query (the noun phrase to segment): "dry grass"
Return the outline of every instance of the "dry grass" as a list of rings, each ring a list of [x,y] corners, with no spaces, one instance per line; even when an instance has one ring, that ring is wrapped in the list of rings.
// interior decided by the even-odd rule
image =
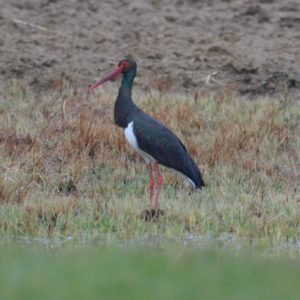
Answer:
[[[1,133],[0,138],[1,169],[0,180],[0,229],[2,234],[40,235],[95,234],[104,233],[108,236],[114,235],[125,238],[139,236],[146,232],[159,233],[172,237],[184,236],[188,231],[197,234],[214,234],[229,233],[248,238],[266,238],[274,242],[289,239],[299,239],[300,217],[300,196],[299,192],[300,166],[300,114],[299,103],[285,99],[278,101],[271,99],[258,99],[254,101],[239,100],[229,89],[213,98],[163,95],[159,93],[139,93],[135,95],[136,102],[148,112],[174,130],[184,142],[201,169],[208,186],[202,192],[194,192],[171,172],[164,169],[165,183],[161,197],[161,207],[167,210],[166,216],[157,224],[147,224],[140,219],[140,214],[147,204],[147,172],[142,160],[128,147],[121,130],[113,124],[113,93],[107,90],[93,95],[84,95],[73,90],[64,83],[43,96],[34,95],[28,87],[13,81],[0,104]]]

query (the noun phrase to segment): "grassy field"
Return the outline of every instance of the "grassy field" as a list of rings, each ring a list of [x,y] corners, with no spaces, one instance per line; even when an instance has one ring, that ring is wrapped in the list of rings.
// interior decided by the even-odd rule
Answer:
[[[151,92],[145,93],[137,91],[134,97],[137,104],[176,132],[186,145],[190,153],[202,170],[207,187],[201,191],[192,191],[189,186],[169,170],[163,169],[165,180],[159,205],[167,214],[157,222],[145,222],[141,217],[141,213],[148,206],[147,175],[146,165],[130,148],[124,139],[122,130],[113,124],[113,100],[116,93],[106,89],[94,94],[88,95],[74,91],[64,81],[53,82],[53,90],[42,95],[35,94],[28,86],[13,81],[6,90],[0,104],[1,135],[0,140],[1,171],[0,176],[0,236],[6,236],[90,237],[102,235],[104,239],[134,239],[149,234],[158,234],[166,238],[183,238],[188,234],[199,236],[208,235],[217,237],[223,234],[229,234],[249,241],[266,239],[268,245],[280,245],[287,241],[298,241],[300,237],[300,195],[299,191],[300,147],[300,104],[287,97],[277,101],[271,99],[241,100],[229,89],[213,97],[167,95]]]
[[[0,286],[0,299],[242,299],[298,299],[299,293],[300,195],[299,191],[300,149],[300,106],[287,96],[280,100],[260,99],[249,101],[238,99],[230,89],[212,97],[169,95],[137,91],[134,99],[144,110],[163,122],[179,135],[202,170],[207,187],[201,191],[195,191],[168,169],[162,170],[165,179],[159,205],[167,214],[155,222],[145,222],[140,214],[148,207],[147,172],[145,164],[125,142],[122,131],[113,124],[113,101],[115,93],[107,89],[91,95],[75,92],[65,82],[53,82],[53,90],[41,95],[36,94],[20,82],[12,82],[0,102]]]
[[[197,251],[193,249],[187,249],[183,251],[146,249],[132,249],[122,250],[115,248],[99,247],[77,247],[71,250],[69,247],[49,250],[23,246],[0,250],[0,295],[1,299],[119,299],[228,299],[232,300],[263,299],[298,299],[300,291],[299,279],[300,275],[300,264],[282,259],[268,259],[256,258],[247,255],[235,256],[222,252],[213,250]]]

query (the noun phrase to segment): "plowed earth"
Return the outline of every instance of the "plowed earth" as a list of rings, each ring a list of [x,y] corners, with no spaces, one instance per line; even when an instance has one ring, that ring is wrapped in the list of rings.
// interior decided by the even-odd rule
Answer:
[[[76,86],[84,86],[100,77],[114,66],[126,55],[132,55],[138,62],[138,77],[135,83],[142,89],[158,89],[165,92],[200,93],[204,91],[219,91],[229,86],[240,94],[250,98],[262,95],[281,96],[289,92],[295,100],[300,97],[300,0],[248,0],[232,1],[228,0],[178,1],[165,0],[139,1],[104,1],[90,0],[86,1],[72,0],[61,1],[53,0],[14,0],[8,1],[0,0],[0,24],[1,28],[0,43],[0,87],[2,91],[11,79],[25,81],[32,86],[35,91],[42,92],[52,87],[58,78],[64,78]],[[207,84],[208,76],[216,73]]]

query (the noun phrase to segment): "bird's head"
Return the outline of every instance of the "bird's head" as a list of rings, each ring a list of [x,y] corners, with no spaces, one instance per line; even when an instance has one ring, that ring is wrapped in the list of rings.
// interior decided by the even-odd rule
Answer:
[[[119,62],[118,67],[121,67],[122,69],[122,74],[125,74],[131,71],[136,70],[137,66],[136,62],[133,60],[128,59],[124,59]]]
[[[89,85],[88,89],[92,90],[102,85],[106,82],[112,79],[121,73],[126,76],[126,74],[133,72],[134,76],[136,72],[137,65],[135,61],[130,59],[124,59],[120,61],[117,68],[110,73],[103,77],[101,80]]]

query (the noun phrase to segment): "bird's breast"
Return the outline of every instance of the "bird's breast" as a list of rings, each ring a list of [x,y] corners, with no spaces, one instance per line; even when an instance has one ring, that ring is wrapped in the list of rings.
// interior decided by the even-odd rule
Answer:
[[[129,122],[127,126],[124,130],[124,133],[126,138],[128,142],[133,148],[137,150],[139,149],[136,136],[135,137],[134,128],[134,122],[132,121],[130,122]]]
[[[124,132],[126,139],[131,146],[138,152],[139,152],[142,157],[147,161],[145,162],[154,162],[155,160],[152,156],[145,152],[140,149],[138,145],[137,138],[134,132],[134,122],[132,121],[130,122],[129,122],[127,126],[124,130]]]

